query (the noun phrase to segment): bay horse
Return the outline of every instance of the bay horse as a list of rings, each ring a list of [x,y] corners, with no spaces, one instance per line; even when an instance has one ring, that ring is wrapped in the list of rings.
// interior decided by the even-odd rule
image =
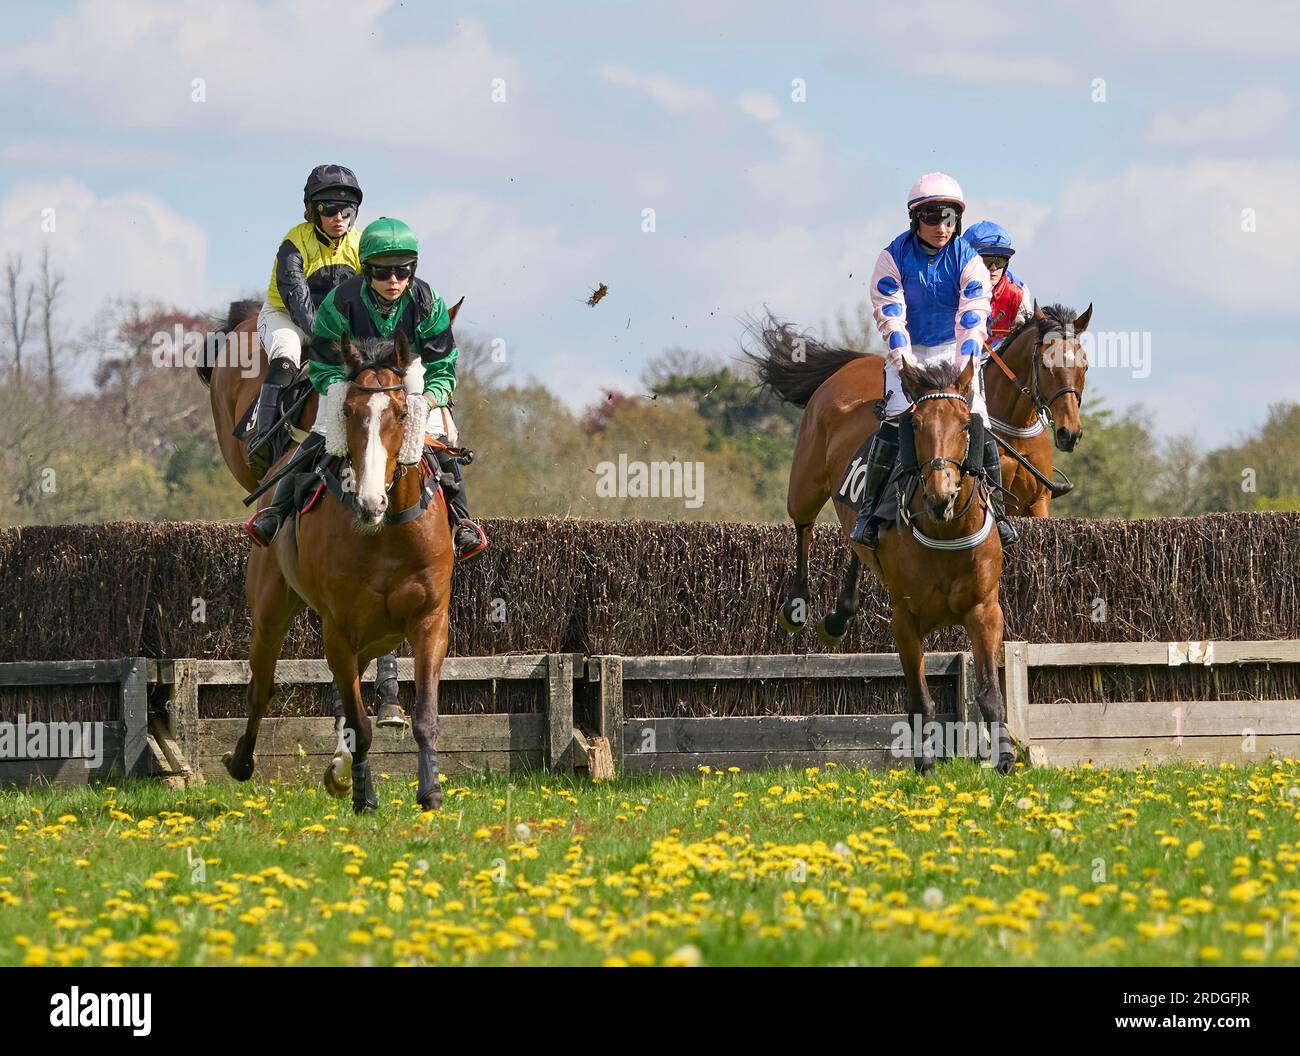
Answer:
[[[875,552],[848,540],[857,514],[849,504],[835,503],[843,537],[853,551],[854,574],[839,602],[855,611],[859,603],[857,567],[865,561],[887,587],[892,606],[891,627],[906,681],[910,715],[923,726],[934,721],[935,708],[926,683],[923,640],[936,629],[961,624],[969,637],[976,671],[975,698],[992,731],[997,770],[1006,775],[1015,765],[1015,751],[1005,723],[1005,707],[998,679],[1004,624],[999,595],[1002,549],[985,486],[969,467],[983,452],[971,452],[970,401],[976,365],[972,356],[962,369],[943,361],[916,369],[907,364],[899,374],[914,402],[911,424],[912,467],[906,423],[900,430],[901,486],[898,516],[880,531]],[[791,508],[799,532],[806,536],[830,489],[836,486],[866,433],[875,429],[873,405],[848,394],[845,385],[819,385],[806,397],[791,481],[791,496],[798,471],[810,472],[814,479],[803,491],[809,495],[822,490],[823,498],[815,507]],[[798,399],[818,375],[862,377],[876,369],[867,356],[797,336],[787,324],[768,325],[760,334],[767,354],[754,358],[764,379],[779,397]],[[929,737],[913,740],[914,766],[921,773],[932,772],[936,756]],[[825,455],[812,462],[806,452],[814,445]],[[806,580],[806,563],[795,575]]]
[[[212,415],[219,447],[225,462],[235,478],[246,491],[253,491],[263,478],[250,467],[244,441],[235,435],[238,426],[258,398],[269,365],[257,331],[257,318],[261,305],[255,300],[231,302],[225,326],[225,339],[211,363],[201,363],[196,367],[199,378],[209,390]],[[405,728],[407,721],[399,705],[396,677],[397,658],[395,650],[380,659],[375,688],[378,703],[376,718],[380,725]],[[319,396],[312,390],[290,423],[293,432],[292,441],[276,468],[292,456],[315,420]],[[448,310],[452,323],[464,301],[464,297]],[[254,357],[230,353],[245,348],[255,350]]]
[[[223,458],[232,474],[246,491],[254,490],[262,478],[249,467],[243,440],[235,436],[235,430],[257,398],[269,365],[257,333],[257,315],[261,306],[257,301],[240,301],[231,303],[225,331],[227,349],[233,343],[237,348],[250,347],[257,351],[248,367],[239,361],[249,357],[217,354],[214,363],[200,364],[197,368],[198,376],[209,389],[211,409],[218,442]],[[303,438],[315,419],[318,397],[312,391],[291,425],[297,430],[294,443]]]
[[[985,397],[992,431],[1032,465],[1032,470],[1005,452],[1001,452],[1003,487],[1009,492],[1008,501],[1018,511],[1030,517],[1047,517],[1052,499],[1073,489],[1071,484],[1052,484],[1054,471],[1052,445],[1065,452],[1073,451],[1082,436],[1080,409],[1088,364],[1086,350],[1077,339],[1089,326],[1092,304],[1080,315],[1058,304],[1040,310],[1036,304],[1034,316],[1009,334],[998,353],[1011,378],[990,358],[984,369]]]
[[[243,782],[253,775],[256,738],[274,688],[274,674],[284,636],[305,604],[321,617],[325,653],[344,707],[337,747],[323,777],[327,791],[340,799],[352,790],[354,811],[372,812],[377,804],[367,756],[372,740],[371,721],[360,699],[360,676],[370,662],[395,648],[404,638],[413,646],[416,698],[413,729],[418,751],[417,803],[426,811],[442,806],[436,747],[438,727],[437,698],[442,664],[448,649],[449,609],[454,551],[441,490],[425,464],[398,464],[403,448],[423,451],[423,415],[408,414],[408,391],[420,391],[406,374],[423,369],[400,330],[395,340],[368,341],[359,349],[346,339],[338,346],[349,384],[336,422],[326,422],[328,450],[346,444],[344,479],[321,494],[310,514],[286,519],[270,548],[253,548],[246,569],[246,598],[252,620],[247,727],[223,762],[232,777]],[[408,428],[420,431],[413,444],[406,436]]]
[[[873,408],[884,397],[884,360],[879,355],[823,345],[770,318],[765,325],[752,329],[764,351],[749,355],[759,379],[780,400],[804,408],[788,482],[787,511],[796,529],[796,571],[777,619],[788,633],[800,633],[808,624],[808,560],[813,528],[821,510],[840,485],[853,458],[880,423]],[[1002,360],[1026,381],[1024,385],[998,384],[985,391],[989,416],[1010,423],[1020,422],[1022,405],[1038,405],[1044,387],[1054,391],[1048,405],[1060,400],[1055,438],[1061,450],[1072,450],[1082,434],[1078,413],[1088,359],[1078,338],[1090,320],[1092,305],[1080,316],[1065,306],[1035,307],[1033,317],[1004,340]],[[850,557],[835,607],[815,625],[818,638],[829,647],[839,646],[860,603],[861,560],[855,550]],[[1001,453],[1002,482],[1019,510],[1033,516],[1048,516],[1050,500],[1034,489],[1047,490],[1009,455]],[[1048,480],[1052,473],[1051,448],[1042,441],[1013,442]],[[1005,375],[986,365],[985,380]],[[837,498],[837,516],[844,518]],[[1029,400],[1021,390],[1029,387]]]

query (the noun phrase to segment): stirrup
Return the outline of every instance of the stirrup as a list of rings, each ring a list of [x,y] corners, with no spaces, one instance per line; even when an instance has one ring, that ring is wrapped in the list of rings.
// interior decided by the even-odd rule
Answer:
[[[256,511],[244,525],[245,532],[258,547],[266,548],[270,546],[283,523],[283,516],[278,513],[273,506],[269,506],[264,509]],[[274,516],[274,524],[269,533],[264,535],[264,529],[255,526],[255,522],[269,514]]]
[[[1019,540],[1019,534],[1012,523],[1004,516],[1002,517],[995,517],[999,537],[1004,548],[1009,547]]]
[[[877,545],[880,526],[880,522],[873,511],[859,516],[850,533],[850,540],[858,543],[874,551]]]
[[[456,546],[455,539],[461,527],[470,527],[476,534],[479,540],[464,553],[456,552],[455,562],[462,564],[472,562],[482,555],[488,545],[488,541],[485,533],[478,523],[466,518],[459,521],[453,528],[453,545]]]

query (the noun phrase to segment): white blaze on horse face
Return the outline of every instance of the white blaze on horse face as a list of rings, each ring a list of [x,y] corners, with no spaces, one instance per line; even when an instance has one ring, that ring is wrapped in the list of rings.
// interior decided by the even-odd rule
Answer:
[[[1084,365],[1077,342],[1072,340],[1068,340],[1059,334],[1053,334],[1044,340],[1042,347],[1042,362],[1048,369],[1061,368],[1067,368]]]
[[[390,399],[386,393],[374,393],[367,402],[367,417],[364,423],[366,436],[357,485],[357,502],[361,509],[373,516],[383,510],[386,497],[386,480],[387,452],[383,444],[380,429],[385,409]]]

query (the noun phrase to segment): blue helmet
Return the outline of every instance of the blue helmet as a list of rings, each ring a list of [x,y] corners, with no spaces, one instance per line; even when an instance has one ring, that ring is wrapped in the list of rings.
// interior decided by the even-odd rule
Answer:
[[[978,253],[1005,257],[1009,258],[1015,253],[1009,233],[1000,225],[991,221],[985,220],[971,226],[962,236]]]

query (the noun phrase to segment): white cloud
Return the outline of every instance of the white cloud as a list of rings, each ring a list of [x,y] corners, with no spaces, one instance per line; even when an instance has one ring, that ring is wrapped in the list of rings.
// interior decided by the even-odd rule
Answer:
[[[964,227],[968,227],[981,220],[992,220],[1007,229],[1018,252],[1032,248],[1040,226],[1052,212],[1052,206],[1022,198],[1000,197],[976,197],[969,202],[965,217]]]
[[[761,121],[772,121],[780,116],[780,106],[776,98],[768,93],[758,92],[749,92],[741,95],[738,104],[742,112]]]
[[[43,245],[49,246],[52,265],[66,275],[63,319],[79,323],[92,314],[107,297],[130,294],[190,309],[206,306],[212,295],[206,271],[207,236],[199,225],[177,214],[156,197],[139,193],[99,195],[75,180],[67,179],[50,184],[21,184],[12,189],[0,205],[0,242],[13,252],[22,252],[29,267],[37,264]],[[53,209],[54,233],[41,231],[45,209]]]
[[[520,320],[540,319],[557,298],[568,297],[580,302],[579,294],[592,284],[592,245],[571,243],[557,224],[538,224],[516,215],[498,199],[468,194],[437,194],[401,206],[394,210],[414,229],[421,241],[420,275],[451,302],[465,294],[464,318],[469,328],[489,340],[500,335],[512,343],[528,341],[531,329],[519,326]]]
[[[617,64],[606,64],[600,71],[602,78],[609,83],[632,89],[648,98],[658,105],[668,110],[677,111],[714,105],[717,101],[710,91],[662,74],[641,74]]]
[[[1076,283],[1088,278],[1109,284],[1126,275],[1136,296],[1171,298],[1211,326],[1222,325],[1227,333],[1233,314],[1248,311],[1278,318],[1291,316],[1300,279],[1300,258],[1295,248],[1300,237],[1300,203],[1291,190],[1300,183],[1300,163],[1202,161],[1187,165],[1136,165],[1104,179],[1075,179],[1064,188],[1055,227],[1057,270],[1067,269]],[[1256,211],[1257,231],[1243,231],[1243,213],[1248,208]],[[1070,249],[1078,241],[1105,244],[1102,253]]]
[[[1256,85],[1240,89],[1224,102],[1194,110],[1176,109],[1155,114],[1144,130],[1144,137],[1148,143],[1157,146],[1216,146],[1220,144],[1247,143],[1260,140],[1276,129],[1294,108],[1288,93],[1273,85]]]
[[[426,132],[465,151],[477,151],[484,142],[508,146],[525,108],[491,102],[492,79],[505,79],[508,100],[524,94],[524,79],[514,58],[491,45],[483,25],[471,19],[449,19],[440,28],[436,44],[408,43],[380,31],[379,20],[394,7],[390,0],[353,0],[331,3],[295,3],[274,7],[243,0],[214,4],[201,0],[164,4],[135,0],[103,4],[86,1],[9,50],[0,82],[8,91],[41,91],[82,114],[94,115],[103,128],[130,131],[190,130],[196,137],[223,132],[307,136],[313,120],[340,130],[350,142],[391,142],[395,120],[383,118],[397,103],[402,114],[413,106],[431,122]],[[194,79],[202,78],[207,101],[193,101]],[[269,149],[253,140],[249,150]]]

